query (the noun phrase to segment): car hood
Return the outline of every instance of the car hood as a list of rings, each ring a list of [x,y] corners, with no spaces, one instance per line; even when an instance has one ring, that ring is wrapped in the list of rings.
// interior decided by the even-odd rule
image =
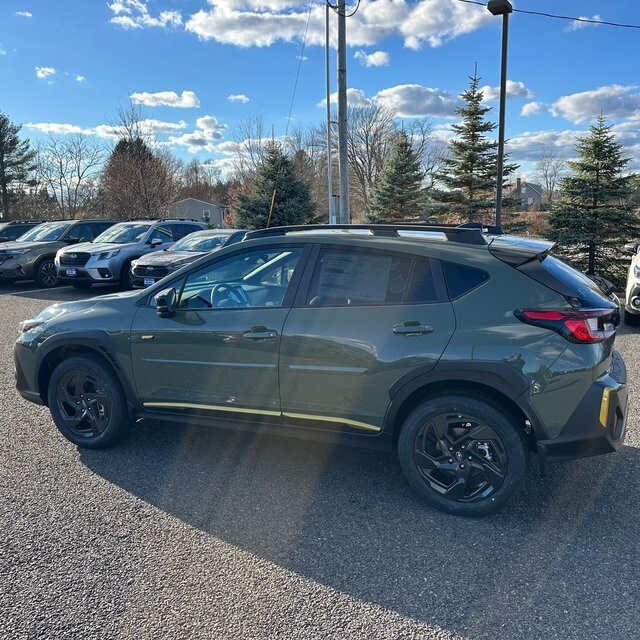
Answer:
[[[54,245],[60,241],[43,241],[21,242],[11,241],[9,242],[3,242],[0,246],[2,251],[22,250],[26,249],[31,250],[43,247],[49,248]]]
[[[68,247],[63,250],[64,253],[81,252],[94,254],[113,250],[125,248],[138,243],[101,243],[87,242],[73,245]]]
[[[163,266],[176,269],[184,265],[194,261],[209,252],[175,251],[158,251],[147,255],[137,260],[137,266],[151,266],[149,267]]]

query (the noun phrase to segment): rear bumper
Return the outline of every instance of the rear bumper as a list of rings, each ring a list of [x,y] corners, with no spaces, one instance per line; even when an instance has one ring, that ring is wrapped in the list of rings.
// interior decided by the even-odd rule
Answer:
[[[618,352],[614,350],[610,370],[592,385],[562,431],[556,438],[537,441],[538,452],[543,461],[556,462],[614,452],[622,448],[626,429],[628,398],[626,365]]]

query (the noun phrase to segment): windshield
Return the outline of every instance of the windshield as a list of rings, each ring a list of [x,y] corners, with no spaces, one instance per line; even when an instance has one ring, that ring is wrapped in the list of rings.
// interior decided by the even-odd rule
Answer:
[[[98,243],[104,242],[108,243],[123,244],[141,241],[144,236],[151,226],[151,224],[145,223],[119,223],[109,228],[95,238],[93,242]]]
[[[20,236],[18,240],[21,242],[34,241],[53,241],[58,240],[69,226],[69,222],[53,222],[51,223],[44,223],[34,228]]]
[[[221,247],[231,235],[227,234],[209,234],[201,235],[197,233],[193,233],[186,236],[177,242],[171,247],[170,251],[206,252]]]

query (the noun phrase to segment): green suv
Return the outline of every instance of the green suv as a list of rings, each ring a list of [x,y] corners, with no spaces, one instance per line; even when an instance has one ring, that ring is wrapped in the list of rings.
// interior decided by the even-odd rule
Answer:
[[[626,367],[613,347],[620,310],[592,281],[549,254],[550,242],[486,233],[480,228],[370,225],[285,227],[249,232],[243,242],[208,255],[166,277],[148,289],[53,305],[23,324],[15,348],[17,389],[25,399],[48,406],[59,431],[77,446],[97,448],[113,444],[141,417],[246,430],[257,430],[338,443],[397,450],[400,465],[410,485],[433,506],[454,514],[478,516],[497,511],[523,485],[532,451],[543,463],[617,451],[624,440],[627,400]]]

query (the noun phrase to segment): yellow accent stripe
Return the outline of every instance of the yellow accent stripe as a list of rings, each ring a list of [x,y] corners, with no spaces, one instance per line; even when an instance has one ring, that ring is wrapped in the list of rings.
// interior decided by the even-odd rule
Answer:
[[[147,402],[142,405],[147,408],[187,409],[219,411],[274,416],[281,416],[290,418],[311,420],[341,424],[345,424],[354,428],[370,431],[379,432],[381,427],[362,422],[357,421],[344,418],[307,414],[291,413],[287,412],[281,413],[276,411],[249,409],[250,408],[233,407],[226,405],[214,405],[191,403],[167,402]]]
[[[613,389],[607,386],[603,391],[601,403],[599,419],[602,426],[606,429],[607,425],[609,412],[610,396]]]
[[[255,414],[262,415],[279,416],[282,414],[277,411],[259,410],[237,407],[233,407],[225,405],[214,405],[190,403],[166,402],[148,402],[142,404],[146,407],[153,408],[177,408],[203,410],[221,411],[230,412]]]
[[[377,426],[344,418],[333,417],[314,415],[283,412],[283,416],[292,418],[314,420],[328,422],[343,424],[356,428],[371,431],[379,432],[382,428]]]

